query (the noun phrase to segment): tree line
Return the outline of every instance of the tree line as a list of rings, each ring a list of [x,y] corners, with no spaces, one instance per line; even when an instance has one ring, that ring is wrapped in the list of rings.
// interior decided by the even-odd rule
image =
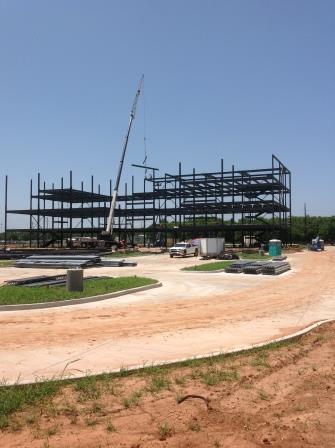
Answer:
[[[294,216],[291,218],[292,224],[292,241],[297,243],[304,242],[309,242],[318,235],[327,242],[335,242],[335,216],[326,217],[314,216],[298,217]]]
[[[307,216],[306,217],[294,216],[291,218],[292,228],[292,243],[305,243],[309,242],[318,235],[327,242],[335,242],[335,216],[326,217],[316,216]],[[7,231],[7,240],[16,241],[26,241],[29,237],[27,232],[13,232]],[[208,217],[207,224],[210,229],[211,225],[219,224],[222,222]],[[229,238],[229,225],[232,221],[225,221],[224,223],[227,227],[226,235],[224,235],[228,242]],[[196,221],[196,225],[205,225],[205,218],[198,218]],[[166,226],[171,229],[171,236],[173,236],[173,228],[176,223],[170,221]],[[0,235],[0,240],[4,240],[5,236],[4,231]],[[265,237],[270,239],[273,236],[270,233]],[[236,240],[238,240],[240,236],[236,235]]]

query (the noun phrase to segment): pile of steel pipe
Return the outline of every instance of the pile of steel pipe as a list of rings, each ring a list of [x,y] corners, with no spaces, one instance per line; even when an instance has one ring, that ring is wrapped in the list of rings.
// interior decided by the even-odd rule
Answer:
[[[137,263],[135,262],[131,262],[124,260],[126,259],[108,258],[101,258],[101,265],[105,267],[128,267],[137,266]]]
[[[5,281],[6,285],[24,287],[48,286],[56,286],[65,285],[67,276],[65,275],[57,275],[49,276],[44,275],[40,276],[29,277],[20,279],[14,279]],[[89,276],[84,278],[84,281],[95,279],[102,279],[111,278],[113,277],[101,276]]]
[[[262,269],[265,264],[267,264],[267,262],[261,261],[257,261],[243,267],[242,271],[246,274],[260,274],[262,273]]]
[[[100,257],[95,255],[34,255],[21,260],[16,261],[15,267],[30,268],[60,268],[64,269],[73,268],[85,268],[99,265],[101,261]]]
[[[282,255],[274,257],[273,256],[272,261],[283,261],[287,259],[287,256],[285,255]]]
[[[291,269],[289,262],[275,261],[255,261],[241,260],[233,263],[225,269],[225,272],[230,273],[260,274],[271,275],[278,275]]]
[[[229,266],[226,269],[225,267],[225,272],[228,273],[242,273],[244,268],[248,265],[252,264],[254,262],[252,261],[244,260],[241,260],[234,262]]]
[[[34,285],[41,282],[50,281],[66,280],[66,275],[62,274],[60,275],[46,276],[46,275],[27,277],[28,278],[13,279],[7,280],[4,282],[6,285],[15,286],[21,286]]]
[[[103,266],[108,267],[127,267],[136,266],[137,262],[129,262],[124,259],[102,258],[96,255],[34,255],[23,259],[17,260],[14,267],[31,268],[59,268],[63,269],[74,268],[83,268]]]
[[[267,275],[278,275],[283,273],[291,269],[290,263],[286,262],[275,261],[273,262],[269,262],[265,264],[262,268],[262,274]]]

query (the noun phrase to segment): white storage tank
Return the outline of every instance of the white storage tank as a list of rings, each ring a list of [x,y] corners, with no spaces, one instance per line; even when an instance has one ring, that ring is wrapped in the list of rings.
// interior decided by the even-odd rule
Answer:
[[[200,241],[200,255],[204,257],[217,257],[220,253],[224,251],[225,245],[225,239],[223,238],[201,238]]]

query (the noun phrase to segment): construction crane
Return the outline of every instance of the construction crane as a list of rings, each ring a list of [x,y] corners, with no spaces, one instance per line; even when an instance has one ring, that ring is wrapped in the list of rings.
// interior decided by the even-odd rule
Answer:
[[[102,235],[108,235],[109,240],[112,240],[114,222],[114,218],[117,199],[119,185],[126,151],[127,147],[132,124],[134,120],[136,112],[136,109],[142,86],[144,78],[143,74],[139,83],[130,114],[128,127],[124,142],[123,148],[119,165],[118,172],[112,195],[111,204],[106,228]]]

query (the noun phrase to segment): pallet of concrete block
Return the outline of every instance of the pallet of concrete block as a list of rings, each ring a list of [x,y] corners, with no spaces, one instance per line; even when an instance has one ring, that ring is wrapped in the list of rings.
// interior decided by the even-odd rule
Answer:
[[[247,266],[252,264],[254,262],[252,261],[244,260],[241,260],[234,262],[229,266],[226,269],[225,267],[225,272],[228,273],[242,273],[244,268]]]
[[[287,262],[273,261],[265,264],[262,268],[262,274],[267,275],[279,275],[291,269],[291,265]]]
[[[17,260],[15,264],[16,267],[27,268],[57,268],[61,269],[76,268],[85,268],[95,266],[99,266],[101,260],[99,256],[93,255],[34,255],[23,259]]]
[[[243,267],[242,272],[246,274],[252,274],[257,275],[262,273],[262,270],[263,266],[267,264],[269,262],[259,261],[255,261]]]

